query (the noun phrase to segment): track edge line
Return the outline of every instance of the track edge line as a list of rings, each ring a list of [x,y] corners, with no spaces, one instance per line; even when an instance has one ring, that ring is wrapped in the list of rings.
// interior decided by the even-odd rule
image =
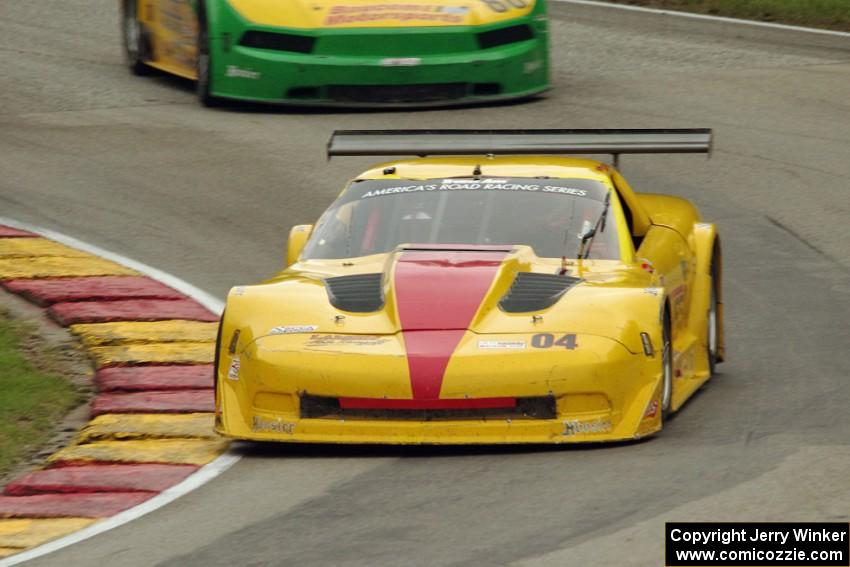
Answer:
[[[791,31],[831,36],[836,37],[850,38],[850,32],[844,32],[833,30],[767,22],[728,17],[653,8],[605,2],[600,0],[552,0],[559,3],[590,6],[659,15],[672,16],[683,18],[757,27],[767,29]]]
[[[75,532],[0,560],[0,567],[10,567],[48,554],[85,540],[128,523],[160,508],[207,483],[230,468],[240,460],[241,456],[228,451],[207,464],[178,484],[167,489],[141,504]],[[165,284],[197,301],[205,307],[220,315],[223,310],[223,302],[197,287],[173,275],[143,263],[55,231],[31,224],[0,216],[0,224],[35,233],[44,237],[126,266]]]

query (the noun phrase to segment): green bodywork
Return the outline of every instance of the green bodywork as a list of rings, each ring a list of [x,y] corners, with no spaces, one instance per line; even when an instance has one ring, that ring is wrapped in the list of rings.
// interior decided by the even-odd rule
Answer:
[[[246,21],[224,0],[208,0],[206,19],[208,23],[212,61],[212,94],[218,97],[276,103],[365,106],[452,104],[526,97],[547,90],[549,86],[548,25],[545,0],[539,0],[530,15],[493,25],[386,28],[302,29],[261,26]],[[316,38],[310,54],[239,45],[247,31],[289,34]],[[533,30],[533,37],[494,47],[481,48],[476,34],[526,24]]]

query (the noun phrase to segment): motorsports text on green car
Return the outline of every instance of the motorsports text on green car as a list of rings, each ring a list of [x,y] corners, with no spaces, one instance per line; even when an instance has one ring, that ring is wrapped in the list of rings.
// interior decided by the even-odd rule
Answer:
[[[549,87],[548,32],[545,0],[402,0],[398,2],[370,0],[121,0],[124,43],[128,64],[138,75],[154,68],[197,81],[198,96],[206,105],[225,98],[277,103],[362,106],[407,105],[434,105],[520,98],[542,92]]]

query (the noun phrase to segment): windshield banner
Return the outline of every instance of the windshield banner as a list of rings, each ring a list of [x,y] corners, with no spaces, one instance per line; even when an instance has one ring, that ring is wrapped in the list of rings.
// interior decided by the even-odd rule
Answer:
[[[378,180],[361,182],[368,187],[358,187],[359,198],[364,199],[382,196],[411,193],[426,192],[470,191],[498,191],[559,194],[600,199],[604,198],[604,188],[598,182],[580,179],[561,180],[549,179],[542,180],[525,178],[451,178],[416,181],[408,180]]]

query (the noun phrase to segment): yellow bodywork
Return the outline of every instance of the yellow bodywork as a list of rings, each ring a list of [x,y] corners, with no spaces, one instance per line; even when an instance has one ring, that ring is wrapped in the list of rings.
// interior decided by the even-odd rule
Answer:
[[[197,79],[197,70],[196,66],[198,53],[197,45],[200,26],[195,3],[187,0],[138,0],[136,17],[156,40],[152,42],[152,51],[148,65],[163,71],[191,80]]]
[[[301,416],[304,395],[335,398],[411,400],[407,347],[400,323],[393,277],[399,251],[341,260],[298,260],[264,284],[235,287],[229,294],[217,352],[216,431],[232,438],[294,442],[431,444],[592,442],[635,439],[656,433],[663,426],[659,405],[662,388],[661,346],[665,308],[672,324],[674,373],[671,409],[675,411],[710,377],[707,313],[710,299],[712,261],[719,275],[719,246],[714,225],[702,222],[695,207],[681,198],[635,193],[612,167],[592,160],[548,156],[479,158],[475,157],[424,158],[380,164],[356,179],[424,179],[462,177],[481,164],[485,176],[595,179],[605,185],[612,195],[609,222],[616,223],[620,240],[620,260],[566,260],[569,274],[583,279],[549,308],[533,313],[507,313],[497,306],[519,272],[556,273],[563,263],[559,258],[538,258],[530,247],[519,243],[511,247],[444,371],[439,400],[554,397],[557,416],[541,419],[490,415],[478,418],[416,419],[335,416],[318,418]],[[342,312],[330,304],[323,278],[345,275],[383,273],[384,307],[373,313]],[[540,348],[539,336],[572,337],[568,348]],[[720,356],[722,360],[722,309],[719,305]],[[655,348],[646,350],[642,332]]]

